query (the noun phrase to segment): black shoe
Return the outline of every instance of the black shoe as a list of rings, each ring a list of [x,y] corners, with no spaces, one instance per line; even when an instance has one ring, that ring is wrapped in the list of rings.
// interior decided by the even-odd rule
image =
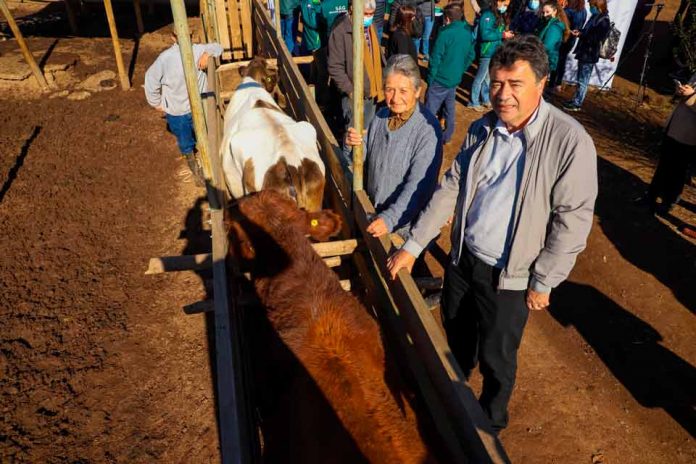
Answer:
[[[567,102],[562,103],[562,107],[567,111],[574,112],[580,111],[580,107],[577,106],[572,102],[569,101]]]

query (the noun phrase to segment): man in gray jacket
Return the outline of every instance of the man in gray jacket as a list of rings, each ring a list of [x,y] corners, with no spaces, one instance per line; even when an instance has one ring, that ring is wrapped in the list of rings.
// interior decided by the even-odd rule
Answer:
[[[480,402],[497,432],[508,424],[507,406],[515,383],[517,352],[529,311],[548,308],[551,290],[567,278],[579,253],[583,250],[592,224],[594,204],[597,193],[596,152],[592,140],[580,124],[543,100],[542,95],[548,72],[548,62],[542,42],[535,36],[525,36],[503,43],[490,62],[491,95],[495,110],[472,124],[460,152],[424,211],[411,230],[410,239],[388,262],[393,279],[400,269],[411,270],[415,259],[438,234],[440,229],[453,214],[451,261],[446,270],[442,303],[442,316],[450,347],[468,378],[479,361],[483,380]]]

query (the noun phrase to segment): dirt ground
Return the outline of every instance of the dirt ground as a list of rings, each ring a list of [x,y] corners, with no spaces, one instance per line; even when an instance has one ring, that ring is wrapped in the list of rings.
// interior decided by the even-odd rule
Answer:
[[[130,6],[117,10],[125,61],[132,74],[133,90],[113,88],[118,82],[103,12],[96,10],[82,21],[83,35],[70,37],[59,3],[9,2],[27,35],[30,48],[39,53],[43,67],[52,66],[56,89],[39,99],[33,78],[17,81],[0,80],[0,251],[0,462],[44,463],[159,462],[203,463],[219,461],[206,317],[184,314],[182,307],[206,297],[206,277],[190,273],[144,276],[149,257],[204,252],[207,238],[203,192],[177,175],[185,167],[161,116],[145,104],[141,87],[146,68],[169,43],[164,26],[171,20],[165,8],[146,18],[148,34],[135,42]],[[636,78],[629,74],[617,79],[614,93],[591,94],[578,118],[594,138],[599,153],[600,191],[592,235],[568,282],[554,292],[551,311],[531,315],[520,353],[518,381],[511,405],[511,425],[500,437],[514,463],[695,463],[696,322],[696,243],[678,233],[682,223],[696,225],[696,189],[690,185],[671,218],[657,218],[632,204],[650,181],[658,152],[660,128],[670,112],[669,97],[651,91],[649,106],[635,107]],[[446,148],[447,164],[451,163],[469,123],[481,115],[459,106],[455,142]],[[17,53],[14,41],[0,42],[0,60]],[[652,83],[665,71],[655,65]],[[446,230],[439,244],[449,250]],[[104,70],[90,85],[79,85]]]

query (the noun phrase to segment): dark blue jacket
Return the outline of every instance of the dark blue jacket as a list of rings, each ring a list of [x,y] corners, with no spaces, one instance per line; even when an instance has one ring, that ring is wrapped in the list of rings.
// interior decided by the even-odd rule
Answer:
[[[509,28],[518,35],[533,34],[536,32],[540,23],[540,19],[539,12],[527,9],[516,16],[513,20]]]
[[[611,25],[608,14],[604,13],[593,15],[582,30],[578,42],[575,52],[576,59],[581,62],[590,63],[594,64],[599,61],[600,44],[608,37]]]
[[[569,21],[570,25],[570,30],[582,30],[587,18],[587,10],[583,9],[579,11],[574,9],[569,8],[565,8],[564,10]]]

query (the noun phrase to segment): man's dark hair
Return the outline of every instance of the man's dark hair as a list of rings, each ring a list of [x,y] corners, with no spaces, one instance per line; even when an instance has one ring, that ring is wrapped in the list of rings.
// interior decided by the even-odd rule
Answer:
[[[524,35],[503,42],[496,51],[491,59],[489,69],[492,70],[496,68],[511,68],[517,60],[527,61],[534,72],[538,81],[549,75],[549,63],[547,54],[543,43],[537,36],[529,35]]]
[[[461,20],[464,14],[463,11],[462,4],[458,2],[451,2],[445,6],[443,10],[443,14],[452,22]]]

